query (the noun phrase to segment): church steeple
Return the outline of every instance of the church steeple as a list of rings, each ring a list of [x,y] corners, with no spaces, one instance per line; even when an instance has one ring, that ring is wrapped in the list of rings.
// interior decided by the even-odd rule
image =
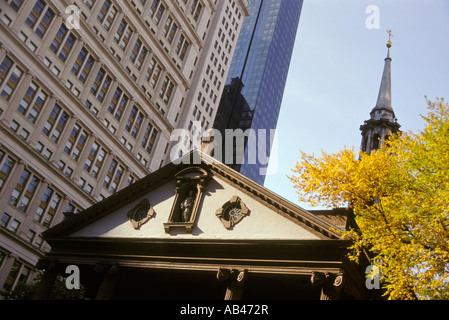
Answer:
[[[374,109],[380,110],[384,109],[388,109],[392,111],[391,98],[391,64],[392,58],[391,60],[390,53],[391,43],[390,40],[387,44],[388,50],[387,56],[385,59],[385,64],[380,87],[377,103]]]
[[[390,134],[399,131],[400,126],[397,122],[392,106],[391,99],[391,65],[390,48],[392,47],[391,36],[391,30],[388,30],[389,38],[387,45],[388,50],[380,86],[377,102],[370,114],[370,119],[366,121],[360,128],[362,137],[361,151],[369,154],[374,150],[379,149],[382,140],[386,140]]]

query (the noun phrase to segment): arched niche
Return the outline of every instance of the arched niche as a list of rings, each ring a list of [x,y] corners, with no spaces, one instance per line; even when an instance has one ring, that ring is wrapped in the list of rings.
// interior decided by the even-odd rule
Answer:
[[[185,229],[186,233],[191,233],[195,225],[199,207],[203,194],[203,192],[211,176],[209,172],[203,168],[199,167],[190,167],[182,170],[175,175],[176,182],[175,197],[171,210],[168,222],[164,224],[165,233],[170,233],[171,229],[178,228]]]

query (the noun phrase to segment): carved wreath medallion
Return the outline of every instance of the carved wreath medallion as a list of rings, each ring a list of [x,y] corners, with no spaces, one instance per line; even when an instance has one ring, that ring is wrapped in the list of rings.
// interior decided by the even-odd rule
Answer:
[[[234,225],[240,222],[249,212],[249,210],[243,202],[238,196],[233,196],[230,201],[227,202],[221,207],[216,210],[216,215],[227,229],[232,229]]]
[[[153,208],[147,199],[144,199],[132,209],[127,214],[134,228],[137,230],[151,218],[154,216],[154,210]]]

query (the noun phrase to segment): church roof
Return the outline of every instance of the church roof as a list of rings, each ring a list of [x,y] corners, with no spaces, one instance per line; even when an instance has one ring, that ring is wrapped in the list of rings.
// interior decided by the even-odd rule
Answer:
[[[390,56],[390,48],[388,48],[387,56],[385,59],[385,64],[384,68],[380,87],[377,101],[376,105],[374,109],[388,109],[393,111],[392,107],[391,96],[391,62],[392,60]]]
[[[314,214],[287,200],[239,173],[204,153],[194,150],[182,158],[177,164],[171,163],[154,172],[124,189],[77,214],[68,217],[58,225],[54,226],[43,233],[44,239],[50,242],[54,239],[68,237],[74,234],[78,236],[81,230],[107,217],[115,212],[120,208],[129,205],[153,191],[159,189],[174,179],[179,172],[193,167],[205,169],[214,177],[219,178],[261,204],[270,212],[274,212],[295,224],[301,229],[315,235],[316,239],[331,240],[336,240],[340,238],[338,233],[334,230],[336,226]]]

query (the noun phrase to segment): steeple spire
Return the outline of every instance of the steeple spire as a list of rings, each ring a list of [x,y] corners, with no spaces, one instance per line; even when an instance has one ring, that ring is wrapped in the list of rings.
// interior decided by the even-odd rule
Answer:
[[[400,126],[397,122],[392,106],[391,99],[391,64],[390,49],[392,45],[391,39],[392,35],[391,30],[387,30],[389,37],[387,44],[388,49],[380,87],[376,105],[372,110],[370,114],[370,119],[366,121],[360,128],[362,132],[362,140],[361,151],[370,154],[372,150],[379,149],[381,141],[386,140],[390,134],[399,131]]]
[[[387,49],[388,47],[387,56],[385,59],[385,64],[380,88],[376,106],[375,105],[375,109],[390,109],[392,112],[391,95],[391,62],[392,60],[390,56],[390,49],[392,46],[391,38],[392,34],[391,35],[391,30],[388,30],[389,35],[389,39],[387,43]]]

